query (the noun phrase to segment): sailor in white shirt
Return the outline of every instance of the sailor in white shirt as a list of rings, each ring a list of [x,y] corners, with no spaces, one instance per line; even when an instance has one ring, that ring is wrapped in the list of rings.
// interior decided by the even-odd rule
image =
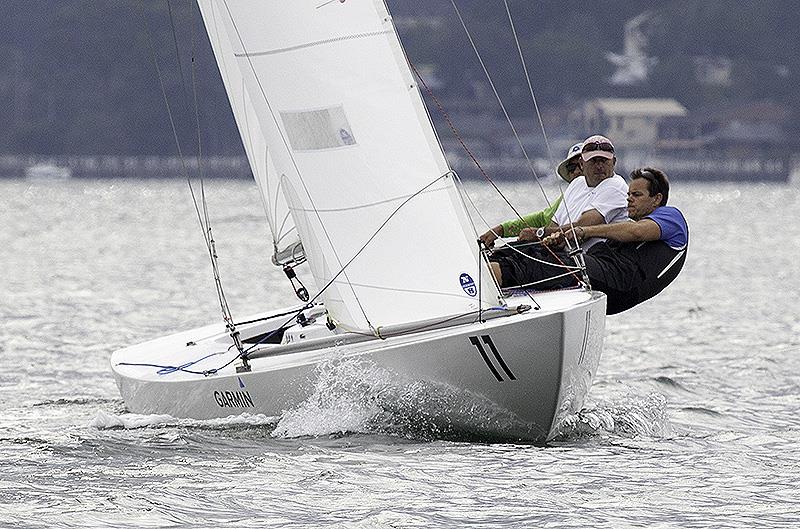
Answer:
[[[564,198],[554,215],[553,221],[549,227],[536,230],[529,228],[521,230],[519,240],[536,240],[557,231],[566,231],[572,226],[590,226],[600,224],[609,224],[628,220],[627,207],[627,196],[628,186],[624,178],[614,172],[616,160],[613,145],[609,139],[600,135],[594,135],[584,140],[581,152],[582,175],[574,179],[569,185],[564,193]],[[581,243],[585,250],[604,239],[592,238]]]

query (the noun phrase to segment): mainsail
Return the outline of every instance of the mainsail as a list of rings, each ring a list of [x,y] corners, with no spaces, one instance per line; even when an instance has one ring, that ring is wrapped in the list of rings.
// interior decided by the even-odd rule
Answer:
[[[301,240],[315,281],[331,318],[346,329],[378,333],[381,327],[471,312],[498,304],[500,295],[479,252],[475,233],[429,119],[385,4],[378,0],[198,0],[223,75],[254,172],[267,201],[285,200]]]

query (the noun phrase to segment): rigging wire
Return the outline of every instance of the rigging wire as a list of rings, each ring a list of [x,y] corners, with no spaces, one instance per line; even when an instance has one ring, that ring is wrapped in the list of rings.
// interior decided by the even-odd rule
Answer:
[[[247,355],[257,347],[261,345],[287,325],[297,318],[300,313],[314,305],[317,299],[344,273],[346,268],[362,253],[389,222],[403,207],[416,197],[441,180],[453,174],[449,172],[436,178],[408,197],[385,219],[372,235],[343,267],[303,306],[296,310],[265,318],[269,319],[285,315],[291,316],[275,329],[247,348],[240,348],[236,356],[222,366],[201,372],[184,369],[179,366],[157,366],[165,373],[169,372],[180,371],[207,376],[214,374],[240,359],[247,360]],[[373,331],[373,335],[382,338],[379,330],[370,326]],[[128,363],[124,365],[151,366],[150,364],[143,364]],[[249,323],[261,320],[253,320]],[[462,314],[455,317],[462,317]],[[493,309],[483,309],[484,311]],[[470,312],[465,315],[473,314]]]
[[[526,160],[527,165],[535,179],[548,205],[551,205],[546,193],[544,189],[521,139],[511,118],[498,92],[490,74],[480,53],[455,1],[451,0],[452,5],[476,56],[486,76],[490,86],[511,129]]]
[[[190,1],[191,52],[191,73],[192,89],[197,146],[197,164],[200,182],[201,202],[207,236],[207,243],[210,248],[212,270],[215,280],[215,286],[223,315],[228,328],[232,334],[236,332],[234,320],[222,285],[215,242],[212,231],[208,206],[206,198],[203,168],[203,156],[201,128],[199,113],[198,86],[196,72],[197,68],[196,53],[196,31],[195,12]],[[176,39],[176,55],[178,49]],[[173,27],[173,36],[176,33]]]
[[[495,190],[520,219],[524,221],[523,217],[510,201],[491,178],[471,151],[462,138],[443,106],[423,78],[413,63],[409,59],[408,63],[411,68],[418,79],[436,105],[438,110],[445,120],[454,135],[470,159],[476,166],[483,177]]]
[[[521,47],[509,6],[507,0],[503,0],[509,22],[518,52],[528,86],[531,97],[542,133],[548,156],[548,161],[551,167],[555,165],[551,149],[540,110],[535,94],[525,59]],[[560,195],[563,196],[564,191],[561,178],[557,178]],[[569,209],[565,208],[570,227],[574,227]],[[579,264],[585,268],[582,255],[579,259]],[[575,244],[578,248],[579,243],[575,235]]]
[[[197,146],[197,163],[200,182],[201,201],[204,218],[207,245],[209,252],[216,289],[222,315],[235,346],[241,351],[242,347],[229,304],[222,284],[215,241],[213,235],[206,196],[203,169],[203,156],[201,127],[199,113],[196,51],[196,25],[193,5],[190,1],[191,51],[191,71],[192,89]],[[178,49],[176,40],[176,55]],[[173,36],[175,31],[173,26]]]
[[[492,185],[497,192],[520,219],[524,221],[522,216],[485,171],[478,160],[472,153],[464,141],[444,108],[428,85],[425,80],[411,61],[407,61],[409,65],[430,97],[436,105],[437,108],[464,150],[476,166],[485,179]],[[463,184],[456,189],[462,197],[466,196],[475,211],[481,219],[488,227],[489,224],[473,201]],[[560,263],[563,268],[570,268],[570,266],[564,263],[558,255],[549,246],[545,246],[552,256]],[[520,254],[529,259],[538,260],[538,259],[525,253],[519,252]],[[575,275],[575,277],[579,284],[582,281]],[[548,261],[541,261],[550,264]]]
[[[199,113],[199,99],[198,94],[196,50],[196,32],[195,11],[190,1],[191,58],[191,75],[197,148],[197,164],[200,183],[201,201],[204,218],[207,244],[210,250],[212,269],[221,310],[228,329],[231,333],[235,343],[237,342],[236,333],[236,327],[234,321],[221,280],[221,276],[218,263],[218,256],[211,226],[208,204],[206,198],[204,177],[203,150],[201,128]],[[178,49],[176,39],[176,54]],[[176,33],[173,27],[173,35]]]
[[[524,72],[537,117],[542,133],[548,156],[548,161],[551,167],[554,165],[554,161],[551,148],[545,128],[540,110],[534,91],[528,69],[516,30],[507,0],[503,0],[510,25],[520,59]]]
[[[503,0],[509,22],[524,72],[533,104],[536,111],[537,117],[542,133],[548,155],[548,160],[551,167],[555,164],[538,103],[537,102],[525,59],[521,47],[507,0]],[[585,270],[585,264],[582,253],[575,257],[579,266]],[[573,222],[568,208],[565,208],[567,218],[570,228],[574,228]],[[564,192],[562,180],[559,177],[557,180],[559,191],[562,197]],[[577,239],[577,235],[574,235],[574,239],[575,249],[581,246]],[[569,250],[570,248],[570,241],[565,237]],[[584,274],[584,278],[588,284],[588,277]]]
[[[236,332],[234,322],[222,286],[217,263],[217,258],[210,226],[203,191],[203,215],[196,195],[178,134],[174,116],[164,82],[164,77],[161,69],[151,31],[144,8],[144,3],[140,4],[142,18],[145,28],[146,37],[152,60],[155,67],[162,95],[166,108],[174,140],[181,164],[181,168],[188,185],[197,217],[211,262],[220,305],[226,325],[232,334]],[[171,7],[168,0],[166,1],[170,12],[170,23],[173,35],[175,36],[174,22],[171,15]],[[185,92],[182,85],[182,91],[184,104],[188,109]],[[196,113],[199,128],[199,115],[196,109]],[[178,48],[176,39],[176,54]],[[181,68],[181,79],[183,75]],[[180,55],[178,61],[180,65]]]
[[[183,95],[182,101],[184,106],[184,110],[188,116],[189,110],[187,98],[185,94],[186,84],[180,52],[177,38],[176,27],[171,4],[171,0],[166,0],[168,15],[175,54],[176,63],[178,68],[180,79],[181,92]]]
[[[510,126],[535,179],[548,205],[551,204],[513,123],[510,117],[481,55],[455,1],[451,0],[452,5],[496,98]],[[546,133],[543,121],[535,95],[528,70],[507,0],[504,0],[507,15],[523,69],[546,146],[550,165],[553,165],[552,153]],[[574,257],[579,268],[584,271],[584,281],[588,286],[588,278],[585,273],[585,264],[582,253],[578,252]],[[547,245],[548,250],[559,262],[564,263]],[[567,214],[569,225],[573,228],[573,223],[568,209]],[[558,184],[560,193],[563,197],[563,187],[559,178]],[[575,234],[574,239],[575,248],[581,248]],[[517,211],[512,205],[512,209],[520,219],[524,220]],[[487,222],[486,224],[496,236],[500,236],[491,229],[491,225]],[[567,249],[572,250],[570,243],[567,239]],[[479,216],[486,222],[481,215],[478,211]]]

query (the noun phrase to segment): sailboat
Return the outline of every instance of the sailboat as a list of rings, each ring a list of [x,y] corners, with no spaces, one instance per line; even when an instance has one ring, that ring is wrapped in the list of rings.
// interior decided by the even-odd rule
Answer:
[[[119,350],[110,357],[114,376],[129,412],[209,419],[250,412],[276,417],[301,405],[311,394],[321,366],[329,362],[347,362],[384,373],[397,389],[412,388],[420,410],[450,431],[537,442],[550,440],[568,416],[580,410],[601,356],[605,323],[606,295],[583,287],[547,292],[502,292],[493,279],[468,212],[458,179],[447,163],[387,7],[382,0],[295,0],[288,2],[198,0],[199,6],[258,188],[262,196],[274,246],[273,262],[293,274],[293,266],[306,261],[318,293],[312,297],[301,288],[301,304],[183,332]],[[422,410],[431,395],[445,395],[449,404]]]

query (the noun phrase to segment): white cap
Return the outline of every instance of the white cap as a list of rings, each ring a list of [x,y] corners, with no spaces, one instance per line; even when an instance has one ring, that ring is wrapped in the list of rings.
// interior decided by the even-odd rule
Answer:
[[[581,154],[583,143],[581,142],[574,145],[568,150],[566,158],[558,165],[557,170],[558,175],[562,177],[565,181],[569,182],[568,177],[569,177],[568,172],[566,166],[576,157]]]
[[[597,156],[609,159],[614,158],[614,147],[610,140],[604,136],[600,135],[593,135],[585,140],[582,145],[582,158],[585,162]]]

